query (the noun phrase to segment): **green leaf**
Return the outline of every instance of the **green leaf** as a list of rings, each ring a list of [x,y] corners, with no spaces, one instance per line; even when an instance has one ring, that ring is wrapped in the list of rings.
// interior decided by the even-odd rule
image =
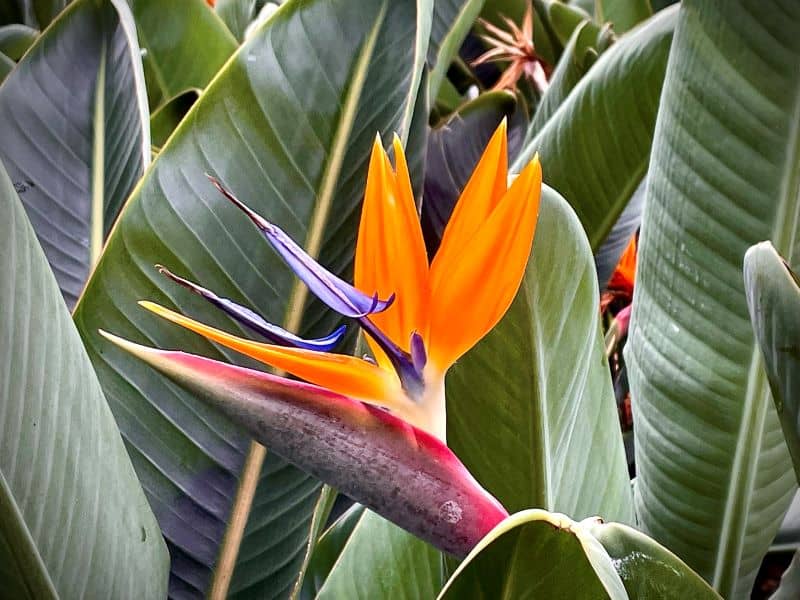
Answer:
[[[102,246],[104,235],[110,228],[123,202],[149,162],[150,146],[145,90],[133,22],[124,0],[76,0],[42,34],[0,88],[0,129],[3,133],[0,153],[53,269],[68,305],[72,307]]]
[[[428,64],[431,70],[428,84],[429,97],[434,99],[438,97],[439,91],[452,61],[457,55],[460,47],[472,27],[484,4],[484,0],[437,0],[434,5],[430,42],[428,48]]]
[[[617,219],[641,181],[647,169],[660,94],[677,11],[673,9],[659,13],[629,35],[623,37],[603,54],[547,122],[526,145],[513,166],[517,170],[538,151],[541,160],[545,182],[559,191],[575,210],[588,235],[592,249],[597,250],[608,235]]]
[[[9,73],[13,70],[16,65],[16,63],[7,56],[0,51],[0,83],[2,83]]]
[[[160,0],[129,0],[134,15],[143,57],[150,106],[154,108],[191,89],[204,89],[237,47],[236,40],[216,13],[207,4],[205,0],[183,0],[179,2],[164,2]]]
[[[798,481],[800,481],[800,386],[800,322],[800,281],[769,242],[763,242],[750,248],[744,256],[744,284],[750,316],[757,341],[761,351],[774,402]]]
[[[710,600],[720,598],[718,594],[697,574],[675,555],[652,539],[632,528],[618,523],[595,523],[590,526],[591,533],[603,546],[609,554],[623,582],[630,598],[666,598],[699,600],[706,599]]]
[[[800,4],[750,0],[735,3],[683,0],[667,74],[648,178],[631,329],[626,356],[633,402],[637,470],[636,509],[643,530],[676,553],[727,598],[748,598],[756,572],[796,488],[787,450],[770,396],[748,313],[742,274],[742,259],[749,245],[768,238],[791,263],[800,259],[797,227],[800,217],[798,195],[800,107],[800,37]]]
[[[315,598],[321,600],[390,598],[401,600],[405,599],[434,598],[444,584],[441,554],[429,544],[415,537],[369,510],[365,510],[360,516],[328,575]]]
[[[215,4],[214,9],[230,31],[239,42],[243,41],[247,28],[255,18],[258,12],[258,4],[257,0],[217,0]]]
[[[560,43],[567,44],[577,28],[583,23],[587,23],[590,30],[594,30],[598,33],[600,29],[598,25],[592,21],[592,16],[580,7],[567,4],[559,0],[545,0],[548,19],[554,32]]]
[[[512,515],[495,528],[470,554],[458,568],[439,596],[439,600],[461,600],[507,598],[570,598],[627,600],[628,595],[609,555],[602,546],[591,534],[587,526],[561,514],[532,509]]]
[[[44,29],[70,4],[72,0],[21,0],[26,4],[30,5],[37,22],[40,30]]]
[[[649,0],[595,0],[595,17],[598,22],[603,23],[608,22],[612,23],[615,31],[619,33],[624,33],[651,16],[653,12]]]
[[[169,137],[196,101],[200,94],[200,90],[189,90],[182,93],[161,105],[157,110],[153,111],[150,120],[151,139],[153,148],[157,151],[164,145]]]
[[[550,119],[594,63],[600,53],[597,47],[600,30],[588,21],[583,21],[576,27],[566,43],[565,48],[557,65],[549,81],[549,85],[539,103],[526,135],[528,141],[534,138]]]
[[[44,256],[9,177],[0,164],[0,340],[1,387],[0,422],[0,572],[4,598],[161,598],[165,597],[169,561],[163,539],[129,459],[113,417]]]
[[[353,531],[367,509],[363,506],[357,503],[350,506],[323,534],[314,548],[313,553],[304,577],[302,589],[298,597],[301,600],[314,600],[329,574],[336,563]],[[365,561],[370,559],[369,555],[362,557]]]
[[[156,318],[136,305],[138,299],[155,300],[242,335],[241,327],[212,309],[200,298],[160,277],[152,266],[158,262],[306,337],[331,330],[339,319],[310,297],[247,219],[215,190],[203,173],[213,173],[251,207],[278,224],[336,273],[346,276],[350,270],[369,153],[377,131],[390,141],[392,132],[407,135],[425,56],[414,51],[430,34],[416,25],[430,21],[430,3],[320,1],[287,3],[241,47],[190,110],[131,197],[74,315],[173,555],[172,594],[223,596],[230,577],[229,595],[233,598],[289,594],[302,565],[321,484],[250,441],[249,436],[211,407],[157,375],[140,361],[108,345],[97,333],[98,327],[152,345],[180,349],[250,365],[254,364]]]
[[[628,474],[612,386],[599,323],[598,288],[592,256],[586,237],[573,211],[557,193],[545,186],[531,258],[520,292],[503,320],[471,351],[451,368],[447,381],[448,443],[477,479],[511,511],[534,507],[560,511],[581,518],[598,515],[608,520],[633,521]]]
[[[39,35],[39,31],[21,24],[12,24],[0,27],[0,51],[13,61],[18,61]]]

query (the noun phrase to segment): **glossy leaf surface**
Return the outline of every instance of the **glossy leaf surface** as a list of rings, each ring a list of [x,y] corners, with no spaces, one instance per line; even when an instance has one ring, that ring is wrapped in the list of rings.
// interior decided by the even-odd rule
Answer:
[[[779,418],[797,476],[800,482],[800,284],[797,276],[777,253],[771,243],[763,242],[748,249],[744,259],[744,283],[750,316],[757,341],[764,360],[764,365]]]
[[[628,595],[609,555],[584,524],[573,521],[564,515],[536,509],[531,509],[512,515],[493,530],[460,565],[439,596],[439,600],[465,600],[499,598],[570,598],[627,600]]]
[[[186,0],[167,2],[160,0],[130,0],[143,53],[143,59],[150,105],[155,108],[184,92],[191,89],[204,89],[237,47],[236,40],[216,13],[207,4],[205,0]]]
[[[10,179],[0,165],[0,334],[0,496],[0,578],[4,598],[157,598],[166,595],[169,560],[160,530],[145,497],[94,372],[51,271]]]
[[[536,153],[540,154],[545,182],[559,191],[575,210],[588,235],[592,249],[597,250],[608,234],[642,179],[647,169],[663,78],[677,13],[676,9],[669,9],[661,12],[621,39],[604,53],[542,128],[526,143],[512,170],[516,170]]]
[[[520,292],[503,320],[474,349],[453,366],[447,380],[448,442],[478,480],[511,511],[532,507],[561,511],[579,518],[598,515],[608,520],[633,521],[630,487],[615,402],[599,324],[598,291],[591,251],[576,215],[559,195],[545,186],[532,253]]]
[[[633,404],[637,469],[636,506],[640,527],[687,562],[726,598],[748,598],[756,572],[797,487],[749,319],[742,275],[743,255],[750,245],[769,238],[790,263],[798,258],[797,224],[800,220],[797,173],[800,166],[797,138],[800,115],[800,37],[800,6],[792,2],[683,1],[681,7],[653,147],[641,236],[632,325],[626,353]]]
[[[124,0],[77,0],[42,34],[0,88],[0,154],[53,269],[68,305],[73,306],[88,276],[90,266],[99,254],[104,239],[123,203],[150,160],[149,127],[143,77],[133,20]]]

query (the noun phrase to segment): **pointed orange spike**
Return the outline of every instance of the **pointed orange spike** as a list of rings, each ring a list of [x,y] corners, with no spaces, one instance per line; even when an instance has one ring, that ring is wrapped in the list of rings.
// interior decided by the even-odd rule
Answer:
[[[402,409],[398,399],[402,397],[400,383],[394,374],[368,362],[352,356],[318,352],[250,341],[213,328],[154,303],[141,300],[140,305],[158,315],[224,346],[308,381],[362,401],[392,409]]]
[[[508,309],[516,294],[523,278],[530,253],[538,216],[542,176],[537,156],[521,173],[484,224],[451,262],[433,262],[431,277],[436,284],[431,291],[431,309],[428,348],[429,361],[443,372],[493,328]]]
[[[397,165],[397,175],[393,172],[387,155],[377,139],[372,151],[356,252],[355,286],[360,289],[376,290],[380,294],[396,294],[395,302],[385,311],[371,315],[370,319],[399,347],[408,350],[411,332],[423,329],[427,294],[427,257],[410,181],[408,170],[400,140],[396,138],[393,142]],[[388,359],[370,338],[370,344],[380,364],[389,367]]]
[[[443,234],[441,243],[431,266],[431,289],[440,285],[435,279],[434,271],[441,273],[442,269],[434,269],[438,261],[450,264],[456,262],[476,232],[485,222],[507,190],[507,149],[506,122],[505,117],[494,133],[457,202]]]
[[[634,234],[623,253],[617,266],[608,284],[608,289],[617,289],[632,292],[635,281],[635,274],[637,259],[637,235]]]

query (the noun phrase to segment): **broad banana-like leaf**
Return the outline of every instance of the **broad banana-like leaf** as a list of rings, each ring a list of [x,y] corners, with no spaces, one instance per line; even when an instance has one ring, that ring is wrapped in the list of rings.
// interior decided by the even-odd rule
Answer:
[[[653,598],[658,599],[674,599],[711,600],[721,598],[701,577],[670,551],[642,533],[628,526],[617,523],[597,523],[589,524],[589,531],[603,546],[609,554],[630,598],[635,599]]]
[[[155,108],[190,89],[204,89],[237,47],[236,40],[216,13],[204,0],[185,0],[165,2],[161,0],[129,0],[134,16],[142,50],[150,107]]]
[[[123,203],[150,160],[149,125],[143,75],[132,17],[124,0],[76,0],[44,31],[0,88],[0,159],[4,162],[58,280],[68,307],[74,304],[101,249],[104,237]]]
[[[429,98],[438,98],[439,90],[453,59],[458,53],[459,49],[483,7],[484,0],[438,0],[434,5],[430,43],[428,47],[428,65],[431,70],[428,82],[428,88]]]
[[[650,0],[594,0],[595,18],[599,23],[610,22],[617,33],[623,33],[631,29],[639,23],[650,17],[652,13],[652,9],[650,5]]]
[[[163,538],[134,471],[115,422],[56,283],[9,177],[0,163],[0,382],[0,566],[1,596],[14,599],[77,598],[163,598],[166,592],[169,561]]]
[[[683,559],[727,598],[748,598],[756,572],[796,488],[790,460],[772,401],[748,313],[742,274],[743,255],[750,245],[768,238],[790,263],[800,260],[797,225],[800,220],[797,181],[800,158],[796,136],[800,125],[800,4],[783,2],[683,0],[668,68],[649,172],[630,335],[626,355],[634,409],[637,479],[635,502],[641,528]]]
[[[546,8],[548,20],[553,31],[557,39],[563,44],[567,44],[570,38],[581,23],[587,23],[590,28],[599,32],[600,28],[592,19],[592,15],[594,11],[590,12],[577,4],[569,4],[565,3],[560,0],[544,0],[544,5]]]
[[[29,47],[32,45],[40,31],[21,24],[12,24],[0,27],[0,51],[13,61],[18,61]]]
[[[112,342],[222,411],[259,441],[287,460],[444,551],[462,558],[498,523],[508,515],[504,508],[477,483],[454,454],[437,438],[408,424],[384,409],[342,396],[320,387],[186,353],[153,349],[104,333]],[[413,554],[402,539],[397,543]]]
[[[538,152],[541,158],[545,182],[559,191],[575,210],[587,232],[592,249],[597,250],[605,239],[646,172],[667,58],[678,9],[669,9],[659,13],[623,37],[601,56],[535,137],[526,143],[515,163],[516,169]]]
[[[17,65],[14,61],[0,51],[0,83],[4,82],[3,81],[14,68]]]
[[[287,3],[237,51],[181,122],[128,203],[74,315],[172,553],[171,595],[179,596],[284,597],[294,587],[304,561],[321,484],[249,440],[249,434],[216,411],[97,336],[100,328],[152,345],[253,364],[159,320],[137,306],[137,299],[155,300],[238,333],[242,328],[194,295],[159,276],[153,265],[158,262],[308,338],[337,324],[335,315],[310,297],[249,221],[214,189],[203,173],[213,173],[254,209],[277,223],[333,271],[344,276],[350,270],[369,153],[377,131],[388,141],[394,131],[407,136],[426,54],[414,51],[430,34],[416,25],[430,23],[431,3],[322,1]]]
[[[324,582],[314,597],[320,600],[359,599],[365,600],[386,598],[414,600],[420,598],[436,598],[444,583],[443,559],[441,553],[429,544],[407,532],[371,511],[366,510],[359,517]]]
[[[29,6],[35,16],[39,29],[43,29],[49,25],[67,6],[73,0],[18,0]]]
[[[761,350],[772,395],[798,480],[800,482],[800,281],[776,251],[770,242],[763,242],[750,248],[744,256],[744,283],[750,316],[757,341]]]
[[[325,531],[320,537],[314,548],[303,582],[302,588],[298,598],[302,600],[313,600],[316,596],[340,556],[354,529],[367,509],[362,505],[354,503],[337,519]],[[365,555],[364,560],[370,560]]]
[[[576,27],[568,41],[549,81],[549,85],[537,106],[526,135],[526,140],[531,140],[542,129],[596,60],[600,52],[598,45],[599,30],[588,21],[584,21]]]
[[[150,119],[151,139],[153,151],[157,153],[166,142],[169,137],[193,105],[199,96],[201,90],[192,89],[182,93],[161,105],[157,110],[153,111]]]
[[[614,395],[599,324],[598,289],[591,249],[575,213],[557,193],[545,185],[532,253],[520,291],[505,318],[471,351],[453,366],[447,379],[448,442],[478,480],[511,511],[532,507],[559,511],[581,518],[598,515],[608,520],[633,522],[633,515],[629,480]]]
[[[500,524],[475,548],[454,573],[439,596],[439,600],[473,600],[493,598],[571,598],[627,600],[628,594],[609,554],[591,533],[587,523],[576,522],[563,514],[531,509],[514,514]]]
[[[246,30],[258,14],[260,1],[256,0],[215,0],[214,9],[236,39],[241,43],[244,39]]]

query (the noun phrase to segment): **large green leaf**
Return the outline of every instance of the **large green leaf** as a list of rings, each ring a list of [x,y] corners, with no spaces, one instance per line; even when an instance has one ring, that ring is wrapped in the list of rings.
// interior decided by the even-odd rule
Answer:
[[[44,256],[9,177],[0,164],[0,337],[0,389],[0,578],[3,598],[157,598],[165,596],[169,561],[163,539],[129,459],[113,417]]]
[[[718,594],[697,574],[675,555],[652,539],[632,528],[618,523],[595,523],[589,525],[590,532],[603,546],[611,557],[629,596],[634,599],[667,599],[684,600],[719,599]]]
[[[0,88],[0,156],[23,202],[69,306],[73,305],[102,246],[104,233],[108,231],[123,202],[150,160],[149,125],[139,50],[129,9],[123,0],[79,0],[71,4],[38,39]]]
[[[622,38],[603,54],[547,122],[526,145],[515,163],[517,168],[538,152],[542,163],[544,179],[564,196],[577,213],[587,233],[593,251],[598,249],[639,184],[647,169],[659,98],[676,17],[676,8],[661,12]]]
[[[237,40],[243,41],[248,27],[255,18],[258,13],[260,3],[256,0],[217,0],[214,6],[214,10],[219,16]]]
[[[600,514],[604,519],[631,522],[633,517],[628,474],[611,381],[604,353],[598,313],[598,287],[590,247],[574,212],[559,195],[545,185],[531,259],[518,296],[499,325],[452,368],[447,380],[448,440],[451,447],[480,482],[511,511],[534,507],[560,511],[581,518]]]
[[[649,0],[594,0],[595,18],[599,23],[608,22],[612,22],[615,32],[624,33],[649,17],[653,12]]]
[[[511,516],[499,525],[475,548],[454,573],[439,596],[439,600],[486,600],[498,598],[566,598],[627,600],[628,595],[609,555],[602,546],[591,534],[587,525],[573,521],[565,515],[532,509]]]
[[[277,223],[333,271],[345,275],[350,269],[369,152],[377,131],[390,141],[392,132],[407,135],[426,54],[415,49],[426,42],[430,31],[416,25],[430,23],[430,3],[319,1],[287,3],[244,44],[206,90],[176,130],[129,201],[74,315],[173,555],[171,593],[176,596],[223,596],[228,585],[232,597],[282,597],[291,591],[301,570],[314,508],[320,493],[319,483],[264,450],[212,408],[158,376],[144,364],[110,346],[96,334],[99,327],[149,344],[252,364],[157,319],[135,305],[140,298],[156,300],[235,332],[244,332],[197,297],[160,277],[151,265],[158,262],[262,313],[267,319],[307,335],[334,327],[337,318],[307,293],[246,218],[219,195],[203,174],[214,173],[255,210]]]
[[[21,24],[13,24],[0,27],[0,51],[12,60],[16,61],[20,59],[27,49],[32,45],[39,33],[39,31]]]
[[[564,50],[550,78],[548,87],[537,106],[536,110],[527,132],[526,141],[530,141],[542,129],[596,60],[599,54],[597,47],[598,43],[599,30],[590,21],[584,21],[577,26],[568,40]]]
[[[4,82],[3,81],[14,68],[17,65],[14,61],[0,51],[0,83]]]
[[[204,89],[237,47],[236,40],[216,13],[207,4],[205,0],[186,0],[167,2],[160,0],[129,0],[135,19],[142,52],[150,105],[154,108],[188,90]]]
[[[744,283],[750,316],[757,341],[764,359],[766,372],[778,415],[797,476],[800,482],[800,282],[769,242],[763,242],[750,248],[744,256]]]
[[[355,527],[367,509],[362,505],[354,503],[322,534],[315,546],[304,578],[302,588],[298,598],[302,600],[313,600],[340,556],[345,545],[352,534]],[[363,560],[369,560],[369,556],[365,556]]]
[[[428,82],[429,97],[435,100],[438,96],[439,90],[452,61],[457,55],[460,47],[473,25],[484,4],[484,0],[437,0],[434,5],[430,42],[428,49],[428,64],[431,70]]]
[[[755,574],[789,504],[796,485],[748,315],[742,276],[742,260],[747,247],[766,238],[793,264],[798,260],[797,224],[800,220],[798,195],[800,108],[800,5],[794,2],[684,0],[668,69],[651,160],[627,360],[634,407],[637,477],[635,501],[640,525],[712,583],[725,598],[748,598]]]
[[[444,583],[442,559],[441,553],[425,542],[415,537],[367,509],[360,515],[323,584],[315,597],[322,600],[357,599],[402,599],[434,598]]]

